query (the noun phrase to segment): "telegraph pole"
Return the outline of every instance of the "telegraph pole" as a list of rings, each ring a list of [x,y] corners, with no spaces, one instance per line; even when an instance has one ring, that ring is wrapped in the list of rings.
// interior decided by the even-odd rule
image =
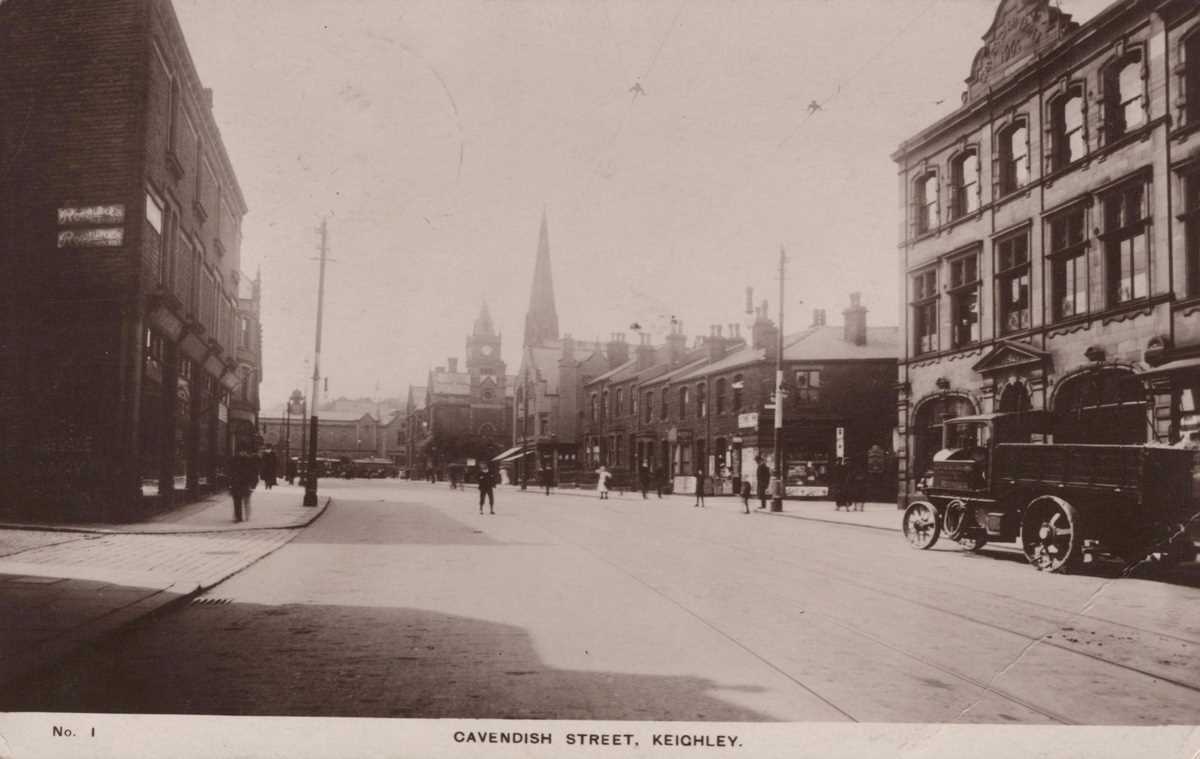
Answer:
[[[785,249],[781,245],[779,260],[779,322],[778,326],[775,389],[774,428],[774,487],[770,510],[776,512],[782,512],[782,498],[785,486],[784,481],[782,439],[783,415],[784,404],[783,395],[784,310],[784,285],[786,256]]]
[[[321,239],[316,330],[312,382],[312,393],[310,397],[310,431],[308,443],[308,474],[303,504],[306,508],[318,506],[317,487],[317,472],[316,465],[318,442],[318,407],[320,372],[319,368],[321,347],[325,274],[327,255],[327,220],[323,218],[320,230]]]

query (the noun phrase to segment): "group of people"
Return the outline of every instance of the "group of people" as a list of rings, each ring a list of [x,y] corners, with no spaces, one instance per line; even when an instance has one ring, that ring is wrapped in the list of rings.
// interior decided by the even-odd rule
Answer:
[[[831,487],[835,501],[835,510],[863,510],[868,486],[866,471],[859,466],[853,465],[844,458],[840,458],[833,466],[831,472]]]

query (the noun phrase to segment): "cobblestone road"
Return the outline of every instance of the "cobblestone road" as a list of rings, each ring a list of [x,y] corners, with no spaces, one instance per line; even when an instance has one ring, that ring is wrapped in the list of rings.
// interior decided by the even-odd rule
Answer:
[[[1200,697],[1200,591],[1182,585],[1097,575],[1051,576],[997,551],[974,556],[953,549],[916,553],[887,531],[740,514],[740,504],[714,499],[703,511],[680,499],[614,501],[503,492],[494,517],[476,514],[473,491],[458,493],[410,483],[339,483],[331,512],[286,546],[193,604],[122,635],[19,696],[17,709],[291,715],[709,720],[819,720],[1089,724],[1193,723]]]

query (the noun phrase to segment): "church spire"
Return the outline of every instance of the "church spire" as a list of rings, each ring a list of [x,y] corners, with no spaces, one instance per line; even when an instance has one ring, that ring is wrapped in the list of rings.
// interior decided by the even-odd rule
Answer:
[[[486,299],[482,301],[480,311],[474,323],[473,334],[490,336],[495,335],[495,331],[493,321],[487,303]]]
[[[538,247],[529,306],[526,316],[524,339],[524,345],[531,346],[558,339],[559,335],[551,271],[546,212],[544,207],[541,222]]]

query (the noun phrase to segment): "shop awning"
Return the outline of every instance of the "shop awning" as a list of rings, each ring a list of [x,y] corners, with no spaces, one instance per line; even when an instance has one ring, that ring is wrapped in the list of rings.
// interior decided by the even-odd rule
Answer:
[[[1142,377],[1160,375],[1189,370],[1200,371],[1200,357],[1180,359],[1166,363],[1157,367],[1143,371],[1138,375]]]
[[[491,459],[495,462],[504,462],[512,460],[520,456],[524,451],[524,445],[519,445],[506,450]]]

